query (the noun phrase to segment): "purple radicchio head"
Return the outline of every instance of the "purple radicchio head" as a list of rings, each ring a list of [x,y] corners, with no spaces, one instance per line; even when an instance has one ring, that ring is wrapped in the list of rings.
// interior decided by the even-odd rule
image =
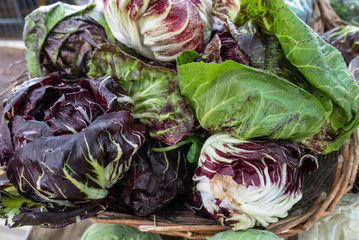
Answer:
[[[212,18],[209,3],[205,0],[188,0],[180,1],[176,0],[148,1],[118,0],[120,1],[104,0],[104,11],[107,22],[113,34],[118,41],[133,49],[138,53],[150,59],[165,62],[175,61],[179,53],[185,50],[191,50],[200,51],[209,40],[212,29]]]
[[[190,189],[192,173],[189,163],[186,158],[186,154],[188,151],[188,146],[183,146],[173,150],[165,151],[155,151],[156,148],[161,148],[167,146],[160,141],[147,137],[145,142],[133,157],[131,168],[126,173],[125,177],[117,182],[114,189],[117,205],[118,207],[129,210],[135,214],[140,216],[144,216],[152,213],[171,203],[175,197],[185,193]]]
[[[40,225],[54,227],[63,226],[94,214],[108,205],[108,200],[111,196],[110,189],[125,173],[129,169],[132,157],[144,141],[144,126],[135,124],[132,114],[132,100],[127,96],[125,91],[112,78],[104,77],[90,79],[84,78],[74,84],[63,82],[61,78],[53,76],[30,80],[20,85],[6,103],[0,126],[0,164],[5,168],[8,178],[17,191],[16,195],[26,200],[14,203],[2,202],[3,207],[16,205],[18,209],[10,215],[6,215],[10,226],[31,225]],[[22,202],[35,202],[36,210]],[[3,208],[0,212],[10,212]]]
[[[106,22],[101,8],[94,8],[93,4],[84,5],[80,6],[67,4],[63,2],[59,1],[50,5],[41,6],[26,16],[23,37],[26,47],[26,52],[25,56],[29,72],[34,77],[41,77],[53,72],[57,72],[64,78],[69,78],[74,79],[86,76],[88,69],[87,65],[94,50],[102,43],[115,42]]]
[[[202,149],[194,179],[195,183],[195,195],[202,205],[203,211],[224,225],[231,225],[234,230],[249,229],[259,224],[265,227],[270,223],[276,222],[280,218],[286,217],[293,205],[302,198],[302,172],[300,167],[305,159],[316,160],[314,156],[302,153],[298,146],[288,141],[274,141],[264,140],[246,141],[235,138],[223,133],[211,136],[205,143]]]

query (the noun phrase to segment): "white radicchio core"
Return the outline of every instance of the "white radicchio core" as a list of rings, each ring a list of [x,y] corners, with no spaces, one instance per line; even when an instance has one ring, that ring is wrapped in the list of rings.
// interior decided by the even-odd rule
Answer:
[[[165,62],[174,61],[180,52],[187,50],[191,50],[200,51],[209,40],[211,35],[213,19],[211,13],[211,8],[205,0],[162,0],[158,1],[150,0],[143,1],[125,0],[104,0],[104,10],[106,20],[113,34],[118,41],[133,49],[140,54],[150,59]]]
[[[232,226],[234,230],[241,230],[251,228],[258,224],[265,226],[287,216],[293,205],[302,198],[302,175],[300,166],[305,159],[317,160],[310,154],[303,155],[298,146],[288,141],[273,141],[267,140],[247,141],[234,138],[227,134],[217,134],[210,137],[203,146],[194,179],[196,186],[197,195],[199,194],[204,210],[221,223]]]

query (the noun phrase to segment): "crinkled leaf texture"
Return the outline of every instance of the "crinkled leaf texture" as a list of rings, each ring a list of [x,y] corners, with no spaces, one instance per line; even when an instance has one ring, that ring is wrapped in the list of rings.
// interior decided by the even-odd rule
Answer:
[[[131,168],[126,173],[123,179],[119,180],[114,188],[116,199],[115,205],[124,209],[130,210],[137,215],[144,216],[152,213],[169,204],[175,197],[185,193],[190,189],[192,176],[189,163],[186,159],[187,145],[170,151],[156,152],[153,148],[160,148],[165,145],[158,140],[147,137],[145,142],[133,157]]]
[[[192,49],[199,52],[209,40],[212,29],[212,18],[209,5],[206,0],[181,0],[145,1],[123,0],[116,1],[110,0],[104,0],[104,9],[107,22],[110,27],[113,34],[118,41],[133,49],[140,54],[150,59],[164,62],[175,61],[178,54],[184,50]]]
[[[80,17],[74,16],[66,19],[57,24],[48,35],[44,43],[41,58],[42,74],[47,75],[50,73],[58,71],[63,78],[75,78],[86,77],[88,70],[88,64],[94,50],[101,44],[108,41],[105,31],[102,27],[89,17]]]
[[[313,87],[320,90],[323,94],[322,98],[329,98],[333,106],[330,118],[330,122],[323,127],[321,131],[312,138],[309,139],[304,143],[321,152],[327,153],[331,151],[339,149],[357,127],[359,123],[358,113],[359,95],[359,86],[354,80],[346,65],[345,61],[338,50],[326,42],[308,26],[304,23],[280,0],[260,0],[256,1],[244,0],[241,3],[241,9],[235,22],[237,26],[241,26],[250,19],[263,28],[271,32],[277,37],[286,57],[303,75]]]
[[[283,239],[278,237],[278,236],[271,232],[265,230],[253,229],[250,229],[242,231],[237,231],[229,230],[222,232],[218,233],[211,237],[207,237],[207,240],[279,240]]]
[[[103,210],[103,207],[97,208],[102,204],[107,205],[107,198],[111,197],[110,189],[125,172],[129,169],[132,157],[144,141],[145,130],[143,125],[135,125],[132,113],[133,103],[121,86],[109,77],[104,77],[89,79],[82,79],[78,82],[73,84],[62,82],[60,77],[52,76],[30,80],[20,85],[6,103],[0,126],[0,159],[1,165],[6,167],[7,175],[10,181],[19,192],[20,196],[35,202],[43,204],[41,208],[20,209],[10,222],[12,226],[27,225],[64,226],[76,220],[76,216],[87,216],[95,214],[91,209]],[[34,219],[29,219],[27,214],[34,214]],[[58,219],[53,216],[64,216]],[[66,219],[68,215],[72,220]]]
[[[26,48],[26,61],[28,65],[28,69],[30,73],[33,77],[38,77],[42,76],[41,63],[41,52],[45,41],[47,36],[50,32],[57,24],[63,20],[68,17],[76,14],[80,14],[89,9],[93,7],[93,5],[86,6],[78,6],[66,4],[59,1],[59,2],[46,6],[42,6],[38,8],[28,15],[25,19],[25,23],[23,37],[25,42]]]
[[[151,66],[125,53],[118,46],[107,44],[103,44],[93,54],[90,64],[89,76],[99,76],[106,74],[118,80],[127,91],[134,102],[134,116],[147,126],[152,137],[159,139],[168,145],[172,145],[181,140],[183,136],[187,134],[193,126],[194,122],[192,111],[187,108],[188,101],[180,95],[177,76],[175,72],[169,69],[162,67]]]
[[[227,134],[221,133],[209,137],[203,147],[194,178],[195,186],[195,202],[197,207],[201,204],[200,209],[224,225],[231,225],[234,230],[242,230],[251,228],[258,224],[265,227],[270,223],[278,222],[278,218],[286,217],[293,205],[302,198],[302,168],[300,168],[304,161],[310,161],[306,164],[308,170],[315,169],[316,157],[303,151],[294,143],[282,140],[275,141],[265,140],[257,140],[247,141],[234,138]]]

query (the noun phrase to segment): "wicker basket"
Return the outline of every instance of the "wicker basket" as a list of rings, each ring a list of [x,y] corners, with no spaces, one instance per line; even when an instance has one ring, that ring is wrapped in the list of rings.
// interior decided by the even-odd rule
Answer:
[[[357,129],[351,137],[340,150],[327,155],[320,156],[319,161],[319,170],[314,174],[307,176],[304,180],[303,198],[293,208],[287,217],[269,226],[265,228],[284,238],[294,236],[310,228],[321,218],[331,213],[343,195],[352,189],[357,175],[359,163],[359,137]],[[165,208],[146,218],[115,212],[106,211],[92,218],[92,222],[105,223],[126,224],[137,228],[142,231],[147,231],[172,236],[177,236],[192,239],[203,239],[216,233],[230,229],[228,226],[222,226],[218,223],[212,220],[197,216],[193,212],[180,208]],[[329,0],[313,0],[313,13],[310,25],[316,32],[321,33],[338,26],[348,24],[337,15],[332,8]]]

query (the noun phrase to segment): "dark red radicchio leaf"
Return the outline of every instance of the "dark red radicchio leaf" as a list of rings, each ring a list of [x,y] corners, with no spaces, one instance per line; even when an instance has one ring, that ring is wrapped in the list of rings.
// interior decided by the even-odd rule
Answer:
[[[186,153],[189,149],[185,146],[181,147],[174,150],[162,152],[157,152],[152,149],[156,148],[160,148],[165,145],[158,140],[147,137],[145,143],[134,156],[130,170],[126,173],[125,177],[118,182],[115,186],[115,195],[116,197],[114,206],[124,209],[130,209],[135,214],[141,216],[145,216],[154,212],[169,204],[175,197],[185,193],[190,189],[192,176],[189,163],[186,159]]]
[[[341,53],[347,65],[355,58],[359,56],[359,26],[351,25],[347,25],[349,26],[340,26],[332,29],[328,31],[323,34],[323,38],[327,39],[329,43],[338,49]]]
[[[133,103],[121,86],[109,77],[102,77],[90,79],[82,79],[72,84],[61,81],[59,77],[53,76],[30,80],[19,86],[6,103],[0,126],[0,143],[3,147],[0,151],[0,162],[5,168],[8,178],[22,199],[12,204],[13,198],[2,199],[4,206],[12,206],[18,208],[15,215],[8,215],[8,226],[31,225],[38,225],[56,227],[64,226],[81,218],[91,216],[107,207],[112,197],[110,189],[125,173],[129,169],[132,157],[144,141],[145,127],[141,125],[135,124],[132,112]],[[29,216],[36,218],[31,220]],[[29,206],[21,202],[26,202]]]

